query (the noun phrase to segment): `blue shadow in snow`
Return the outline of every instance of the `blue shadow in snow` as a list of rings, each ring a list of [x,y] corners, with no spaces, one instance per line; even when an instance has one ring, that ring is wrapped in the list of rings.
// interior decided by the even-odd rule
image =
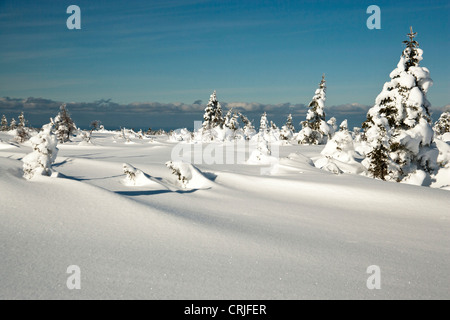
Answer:
[[[196,192],[199,189],[185,190],[187,191],[181,190],[173,191],[169,190],[165,189],[167,190],[151,190],[131,191],[115,191],[115,193],[120,195],[133,197],[134,196],[145,196],[162,194],[169,193],[187,194]]]

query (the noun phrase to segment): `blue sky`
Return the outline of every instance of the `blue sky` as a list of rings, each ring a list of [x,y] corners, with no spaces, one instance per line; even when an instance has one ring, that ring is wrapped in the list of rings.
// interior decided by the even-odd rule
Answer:
[[[434,107],[442,107],[449,104],[449,19],[450,5],[448,1],[242,1],[191,1],[187,0],[107,1],[24,1],[0,0],[0,97],[39,97],[68,102],[85,102],[107,99],[123,104],[135,102],[180,102],[191,103],[200,99],[206,102],[212,90],[217,89],[219,99],[228,102],[243,102],[308,104],[324,72],[327,80],[327,105],[334,106],[352,103],[371,105],[397,63],[410,25],[419,33],[417,38],[424,53],[423,66],[429,68],[435,84],[430,90],[428,97]],[[365,8],[376,3],[381,9],[381,30],[370,30],[365,26],[368,15]],[[81,30],[66,29],[67,7],[76,3],[81,9]]]

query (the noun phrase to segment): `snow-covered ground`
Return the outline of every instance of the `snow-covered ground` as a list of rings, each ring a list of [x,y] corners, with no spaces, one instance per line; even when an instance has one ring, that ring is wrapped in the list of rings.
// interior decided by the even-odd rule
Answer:
[[[21,159],[31,151],[30,144],[9,143],[11,136],[0,134],[0,206],[0,298],[69,298],[225,299],[380,298],[450,298],[450,194],[448,190],[381,181],[354,174],[335,174],[315,167],[313,161],[319,159],[323,146],[280,145],[280,162],[271,167],[245,164],[200,164],[185,168],[193,178],[184,189],[166,165],[176,144],[163,137],[125,142],[116,132],[93,133],[92,144],[75,142],[58,145],[59,152],[53,169],[60,174],[58,178],[41,177],[27,181],[23,176]],[[75,264],[81,268],[81,290],[68,290],[66,268]],[[366,285],[369,275],[366,271],[372,264],[381,268],[381,290],[369,290]],[[123,163],[136,168],[137,184],[125,179]]]

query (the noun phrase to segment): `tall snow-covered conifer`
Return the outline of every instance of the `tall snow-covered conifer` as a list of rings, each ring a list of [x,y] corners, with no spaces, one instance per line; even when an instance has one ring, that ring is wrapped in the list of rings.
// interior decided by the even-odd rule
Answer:
[[[58,141],[62,143],[69,141],[71,136],[78,130],[67,109],[65,104],[60,106],[60,111],[53,121]]]
[[[222,109],[220,104],[218,100],[217,101],[216,91],[214,91],[211,95],[208,103],[205,109],[205,112],[203,118],[203,124],[202,126],[204,131],[209,130],[213,128],[218,127],[222,128],[224,123],[224,120],[222,116]]]
[[[308,106],[309,109],[307,113],[305,121],[301,122],[302,128],[298,136],[299,143],[304,144],[322,144],[326,142],[328,135],[330,131],[329,127],[325,119],[325,112],[324,110],[326,98],[326,88],[325,75],[323,75],[319,87],[315,92],[315,94],[312,100]]]
[[[15,130],[17,127],[17,123],[15,119],[13,117],[11,120],[9,129],[11,130]]]
[[[9,127],[7,119],[5,115],[3,115],[1,119],[1,123],[0,130],[4,132],[4,131],[8,131],[9,129]]]
[[[428,69],[419,66],[423,52],[420,48],[411,27],[408,40],[404,41],[406,45],[396,69],[392,71],[390,75],[391,81],[385,83],[383,89],[376,99],[375,104],[368,112],[367,119],[363,124],[364,136],[371,149],[363,163],[374,178],[385,180],[401,181],[412,174],[417,173],[424,177],[435,169],[436,165],[437,151],[433,144],[433,134],[429,112],[430,104],[425,96],[432,83]]]
[[[27,121],[25,119],[24,114],[22,111],[18,118],[19,119],[19,123],[17,127],[15,139],[17,141],[20,143],[22,143],[26,141],[30,138],[30,135],[26,126]]]
[[[22,111],[18,118],[19,120],[19,124],[18,126],[23,128],[27,126],[26,125],[27,121],[25,119],[24,114]]]
[[[268,133],[269,127],[269,126],[267,118],[267,114],[268,113],[264,112],[261,117],[260,121],[260,125],[259,132],[260,134],[264,134]]]

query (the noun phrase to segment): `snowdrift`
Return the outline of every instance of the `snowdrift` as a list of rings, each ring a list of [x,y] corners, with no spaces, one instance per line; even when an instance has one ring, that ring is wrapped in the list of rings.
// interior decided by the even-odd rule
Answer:
[[[173,143],[161,141],[156,148],[143,141],[132,145],[113,144],[112,134],[103,133],[96,138],[94,146],[82,147],[73,142],[61,147],[54,166],[63,178],[55,179],[44,177],[29,181],[23,178],[22,162],[18,160],[31,150],[25,146],[0,151],[0,299],[271,299],[354,298],[358,299],[448,298],[450,253],[448,249],[450,220],[448,191],[380,181],[357,175],[334,175],[314,167],[311,158],[320,157],[321,146],[280,145],[279,171],[262,177],[260,167],[243,164],[215,165],[179,163],[175,165],[193,184],[185,189],[167,182],[177,180],[164,164],[170,157]],[[131,163],[136,174],[161,183],[157,186],[128,186],[120,183],[125,177],[120,170],[123,163]],[[372,291],[366,288],[367,267],[374,264],[380,266],[382,274],[382,290]],[[67,267],[75,264],[81,268],[81,290],[67,290]]]
[[[213,184],[211,180],[206,177],[200,170],[193,165],[189,163],[181,161],[170,161],[166,162],[166,166],[171,169],[173,174],[177,177],[175,184],[181,188],[194,189],[199,189],[210,188]]]

